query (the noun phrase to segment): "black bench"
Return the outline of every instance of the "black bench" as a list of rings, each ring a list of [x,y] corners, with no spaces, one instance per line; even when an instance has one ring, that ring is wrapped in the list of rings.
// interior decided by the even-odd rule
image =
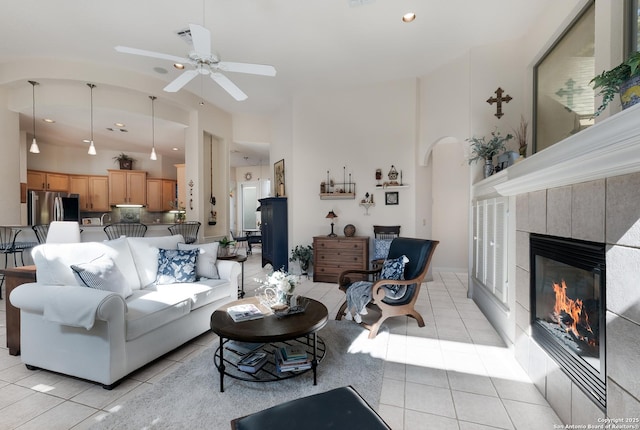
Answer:
[[[234,419],[231,423],[231,430],[278,430],[291,429],[322,430],[326,429],[339,430],[392,430],[351,385],[290,401],[241,418]]]

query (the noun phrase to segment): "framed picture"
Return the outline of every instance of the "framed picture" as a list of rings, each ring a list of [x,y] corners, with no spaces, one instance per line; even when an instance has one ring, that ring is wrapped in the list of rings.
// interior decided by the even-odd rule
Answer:
[[[386,192],[385,195],[385,204],[388,205],[398,205],[399,203],[399,193],[397,192]]]
[[[274,163],[274,189],[276,197],[281,197],[285,196],[285,170],[284,159]]]

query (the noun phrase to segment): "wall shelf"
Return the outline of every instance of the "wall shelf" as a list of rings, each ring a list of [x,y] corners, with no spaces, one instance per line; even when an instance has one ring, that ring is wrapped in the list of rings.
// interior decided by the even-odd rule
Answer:
[[[363,214],[367,216],[370,215],[369,212],[369,208],[375,206],[375,203],[373,202],[362,202],[358,205],[365,208],[365,214]]]
[[[336,192],[334,193],[320,193],[319,195],[321,200],[332,200],[351,199],[355,199],[355,193],[344,193]]]
[[[386,185],[382,184],[384,185],[376,185],[376,189],[396,189],[409,188],[409,186],[408,184],[396,185]]]

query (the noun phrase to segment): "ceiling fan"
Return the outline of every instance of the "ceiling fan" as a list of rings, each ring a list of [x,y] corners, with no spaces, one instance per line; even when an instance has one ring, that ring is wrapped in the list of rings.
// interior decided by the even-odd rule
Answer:
[[[163,89],[167,92],[177,92],[198,75],[207,75],[238,101],[246,100],[248,96],[221,72],[234,72],[268,76],[276,76],[276,70],[273,66],[267,65],[220,61],[219,57],[211,52],[211,36],[209,30],[197,24],[189,25],[194,50],[189,54],[188,58],[123,46],[116,46],[115,50],[119,52],[167,60],[182,64],[191,64],[194,68],[185,71]]]

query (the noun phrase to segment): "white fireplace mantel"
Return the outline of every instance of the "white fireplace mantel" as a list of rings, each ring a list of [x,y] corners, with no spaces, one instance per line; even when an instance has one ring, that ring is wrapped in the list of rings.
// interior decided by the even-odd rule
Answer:
[[[640,171],[640,103],[606,119],[541,151],[474,185],[474,192],[476,196],[495,194],[510,196],[616,176]]]

